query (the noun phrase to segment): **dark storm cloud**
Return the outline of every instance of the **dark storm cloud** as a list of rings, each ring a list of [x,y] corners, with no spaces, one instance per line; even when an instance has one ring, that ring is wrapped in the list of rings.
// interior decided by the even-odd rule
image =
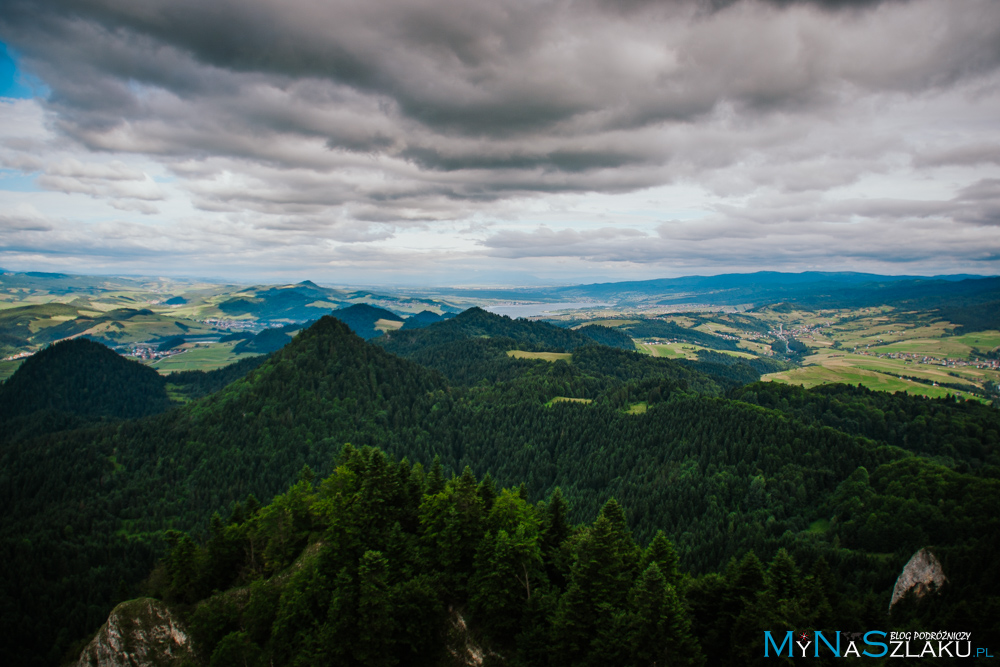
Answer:
[[[220,95],[258,82],[281,87],[296,79],[315,79],[372,95],[394,111],[434,131],[502,137],[545,130],[577,136],[581,132],[699,118],[725,99],[758,109],[829,102],[833,83],[914,90],[994,68],[1000,58],[997,12],[980,3],[953,13],[957,19],[931,26],[942,17],[930,12],[885,25],[851,16],[808,16],[809,7],[878,7],[874,2],[776,2],[791,18],[775,14],[760,3],[728,3],[710,19],[698,18],[699,2],[658,2],[656,15],[641,22],[620,18],[587,2],[547,2],[442,0],[365,2],[304,0],[219,0],[209,3],[193,0],[63,0],[14,2],[5,8],[5,35],[18,45],[53,85],[54,101],[74,110],[95,114],[87,120],[108,122],[142,113],[141,101],[129,87],[130,81],[163,88],[183,98]],[[390,135],[373,135],[370,147],[381,152],[390,143]],[[903,41],[917,38],[921,45],[918,54]],[[344,144],[361,150],[363,143],[348,141]]]

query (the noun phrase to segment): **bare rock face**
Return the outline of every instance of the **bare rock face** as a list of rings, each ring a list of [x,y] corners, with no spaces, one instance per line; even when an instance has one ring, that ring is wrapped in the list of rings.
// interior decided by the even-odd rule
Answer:
[[[921,598],[930,591],[940,589],[947,580],[939,560],[928,549],[921,549],[913,555],[904,568],[897,580],[894,588],[889,608],[890,609],[912,589],[917,597]]]
[[[163,602],[148,597],[120,603],[111,613],[106,623],[82,653],[76,667],[154,667],[179,665],[183,661],[194,656],[188,634],[182,623]]]

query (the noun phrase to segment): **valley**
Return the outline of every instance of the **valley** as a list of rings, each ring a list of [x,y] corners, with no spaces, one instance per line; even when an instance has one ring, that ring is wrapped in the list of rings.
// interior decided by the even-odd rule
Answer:
[[[0,388],[0,547],[0,644],[5,664],[56,665],[74,661],[118,602],[150,596],[170,606],[195,637],[194,664],[377,663],[364,646],[384,646],[395,664],[446,665],[457,641],[470,641],[502,664],[576,665],[582,660],[620,661],[643,636],[653,651],[684,649],[692,664],[753,665],[759,653],[739,648],[772,625],[853,628],[883,621],[899,570],[918,549],[931,548],[944,564],[950,583],[935,600],[893,606],[893,627],[964,627],[985,638],[1000,635],[994,616],[971,618],[964,610],[997,604],[996,540],[1000,532],[1000,414],[988,392],[995,379],[996,329],[969,326],[989,321],[991,303],[947,321],[939,309],[894,305],[817,308],[781,302],[743,310],[638,313],[625,306],[603,318],[580,310],[553,320],[510,319],[477,307],[416,313],[385,309],[385,300],[340,306],[312,322],[244,317],[245,327],[222,327],[147,308],[76,312],[54,302],[2,309],[9,332],[32,350]],[[141,363],[107,347],[109,330],[177,353]],[[359,644],[330,641],[368,631],[350,621],[366,614],[389,629]],[[448,635],[457,608],[472,635],[460,640]],[[86,335],[99,317],[106,328]]]
[[[988,400],[997,394],[1000,377],[1000,325],[967,333],[958,332],[962,323],[949,321],[940,297],[908,293],[910,282],[876,283],[865,293],[864,284],[840,274],[780,287],[781,274],[758,274],[738,280],[700,279],[705,286],[699,291],[696,279],[677,279],[681,294],[695,301],[684,307],[669,290],[672,281],[553,289],[408,290],[383,294],[365,290],[321,287],[308,281],[293,285],[254,287],[152,279],[92,278],[54,274],[5,274],[0,277],[1,380],[12,375],[25,356],[51,342],[82,335],[108,344],[123,354],[139,357],[164,374],[179,370],[213,370],[251,354],[270,351],[273,345],[255,351],[223,339],[240,332],[250,334],[314,320],[323,314],[358,304],[380,308],[348,324],[367,338],[399,330],[407,318],[421,313],[420,326],[474,305],[497,311],[518,307],[531,318],[574,328],[592,324],[618,329],[630,336],[641,352],[671,358],[697,359],[699,351],[783,359],[795,366],[764,375],[764,379],[807,386],[839,382],[933,397],[949,395]],[[905,303],[822,309],[812,306],[832,297],[815,297],[814,292],[850,287],[843,300],[869,304],[890,289],[886,299],[900,292],[908,297]],[[995,287],[988,281],[933,282],[935,290],[959,287],[974,295]],[[806,347],[798,355],[776,355],[771,344],[794,339]],[[797,297],[799,303],[745,303],[751,293],[759,299],[772,294]],[[554,301],[568,294],[591,297],[594,301]],[[169,350],[157,351],[163,342],[178,337],[184,339]],[[929,307],[915,310],[905,306],[922,303]],[[715,304],[703,303],[708,296],[720,300]]]

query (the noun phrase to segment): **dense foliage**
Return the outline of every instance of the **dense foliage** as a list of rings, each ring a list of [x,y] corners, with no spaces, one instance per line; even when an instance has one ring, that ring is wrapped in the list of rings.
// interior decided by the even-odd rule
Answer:
[[[644,551],[633,541],[623,511],[614,499],[606,503],[591,526],[573,527],[567,520],[568,507],[557,489],[547,503],[530,504],[518,490],[498,490],[489,477],[478,483],[469,469],[445,482],[439,469],[394,462],[378,450],[345,448],[332,475],[314,487],[308,468],[293,487],[244,519],[246,508],[238,507],[228,522],[215,515],[205,544],[197,546],[187,535],[173,534],[170,555],[151,577],[154,589],[169,600],[191,603],[237,584],[242,592],[217,593],[194,608],[190,623],[206,664],[303,665],[439,665],[457,661],[448,651],[479,645],[489,664],[560,665],[659,664],[702,665],[701,649],[690,633],[690,617],[682,602],[677,556],[661,532]]]
[[[479,308],[471,308],[453,318],[414,330],[399,330],[377,341],[383,348],[395,354],[409,358],[431,353],[435,350],[446,350],[449,343],[462,342],[475,338],[504,338],[516,342],[520,349],[529,350],[565,352],[603,340],[625,349],[634,349],[634,344],[629,337],[606,327],[584,327],[579,330],[566,329],[543,322],[535,322],[493,314]]]
[[[932,547],[943,560],[951,585],[935,601],[894,611],[893,624],[996,633],[997,613],[973,618],[968,609],[996,609],[1000,490],[996,472],[997,410],[987,406],[835,387],[809,390],[753,382],[772,361],[703,356],[698,362],[673,361],[566,339],[570,360],[512,359],[506,350],[555,347],[558,328],[474,312],[412,332],[394,332],[381,346],[365,343],[334,318],[323,318],[243,379],[181,409],[144,419],[7,440],[0,451],[0,503],[9,510],[0,523],[0,661],[11,664],[49,664],[101,624],[113,602],[140,592],[139,584],[167,548],[171,555],[151,581],[169,599],[198,604],[192,618],[218,664],[271,659],[277,664],[412,664],[441,655],[458,609],[477,642],[521,664],[637,664],[663,647],[636,639],[629,650],[653,651],[633,658],[620,654],[622,637],[679,637],[671,651],[713,663],[748,664],[742,648],[764,627],[860,629],[884,625],[889,593],[900,569],[917,548]],[[685,579],[665,565],[652,570],[631,541],[664,551],[663,530]],[[567,527],[545,537],[554,503]],[[369,638],[346,646],[341,638],[363,630]],[[377,656],[365,648],[380,642],[395,648]],[[329,479],[315,486],[306,466]],[[501,497],[509,517],[492,517]],[[397,349],[432,368],[389,354]],[[274,502],[262,510],[249,495]],[[392,463],[392,456],[427,466]]]
[[[287,333],[281,328],[270,328],[262,331],[251,338],[243,341],[234,346],[233,351],[236,354],[246,353],[269,354],[278,350],[285,346],[292,340],[292,336]]]
[[[994,301],[980,305],[963,307],[952,306],[943,308],[939,311],[942,318],[957,325],[955,333],[960,334],[1000,328],[1000,301]]]
[[[397,322],[403,322],[403,318],[388,310],[361,303],[333,311],[332,315],[346,324],[357,335],[367,340],[383,335],[376,328],[376,323],[381,320]]]
[[[246,357],[229,365],[210,371],[195,370],[174,372],[165,378],[166,385],[189,400],[202,398],[221,389],[244,376],[252,370],[258,367],[267,360],[267,356],[263,354],[255,356]]]
[[[409,317],[405,320],[401,329],[412,329],[421,328],[445,319],[443,316],[431,311],[424,310]]]
[[[63,412],[91,418],[133,418],[163,412],[169,405],[163,381],[156,371],[135,361],[128,360],[100,344],[86,339],[72,339],[52,345],[25,360],[14,375],[0,386],[0,422],[41,412]]]
[[[645,319],[632,324],[623,325],[622,328],[632,336],[638,338],[661,338],[667,340],[705,345],[710,348],[735,351],[739,350],[738,341],[708,333],[692,328],[684,327],[674,322],[662,320]]]
[[[595,324],[590,324],[577,329],[577,331],[590,339],[594,343],[600,345],[619,349],[630,350],[635,350],[635,344],[631,336],[622,330]]]

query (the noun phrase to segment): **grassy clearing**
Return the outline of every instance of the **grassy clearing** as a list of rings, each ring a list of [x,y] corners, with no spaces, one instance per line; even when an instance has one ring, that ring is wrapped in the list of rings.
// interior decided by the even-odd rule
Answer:
[[[191,402],[191,400],[187,394],[176,385],[168,383],[165,386],[168,398],[172,403],[185,404]]]
[[[518,359],[537,359],[552,362],[559,360],[563,360],[570,363],[572,359],[572,353],[534,352],[519,350],[511,350],[507,352],[508,356]]]
[[[388,331],[394,331],[399,329],[405,324],[401,321],[382,319],[378,319],[375,324],[375,329],[385,332]]]
[[[761,343],[754,341],[743,340],[738,343],[739,346],[747,350],[752,354],[759,356],[769,356],[773,354],[770,347],[770,344]]]
[[[955,337],[953,340],[958,343],[964,345],[977,348],[983,351],[988,351],[1000,346],[1000,331],[993,330],[973,333]]]
[[[638,402],[630,405],[626,412],[627,414],[634,415],[645,414],[648,408],[648,404],[645,402]]]
[[[0,361],[0,382],[4,381],[14,374],[18,367],[23,363],[24,359],[19,359],[11,361]]]
[[[553,404],[563,402],[570,402],[577,403],[588,404],[592,403],[592,399],[557,396],[553,398],[544,405],[547,407],[551,407]]]
[[[713,321],[714,322],[704,322],[693,328],[699,331],[710,334],[714,334],[717,332],[721,332],[733,335],[740,335],[742,330],[734,326]]]
[[[743,358],[756,358],[757,355],[747,352],[740,352],[728,350],[719,350],[688,343],[660,343],[656,344],[635,340],[636,345],[639,351],[654,356],[668,358],[697,360],[699,351],[707,351],[721,353]]]
[[[652,356],[677,359],[697,359],[697,355],[694,351],[682,349],[682,344],[652,344],[635,341],[639,351]]]
[[[829,529],[831,524],[829,520],[824,518],[813,522],[808,526],[807,532],[816,533],[826,533]]]
[[[667,315],[664,319],[686,328],[693,328],[699,321],[683,315]]]
[[[166,375],[174,372],[190,370],[213,370],[230,364],[241,359],[257,355],[251,354],[234,354],[232,350],[236,343],[224,343],[190,348],[182,353],[161,359],[149,364],[161,374]]]

